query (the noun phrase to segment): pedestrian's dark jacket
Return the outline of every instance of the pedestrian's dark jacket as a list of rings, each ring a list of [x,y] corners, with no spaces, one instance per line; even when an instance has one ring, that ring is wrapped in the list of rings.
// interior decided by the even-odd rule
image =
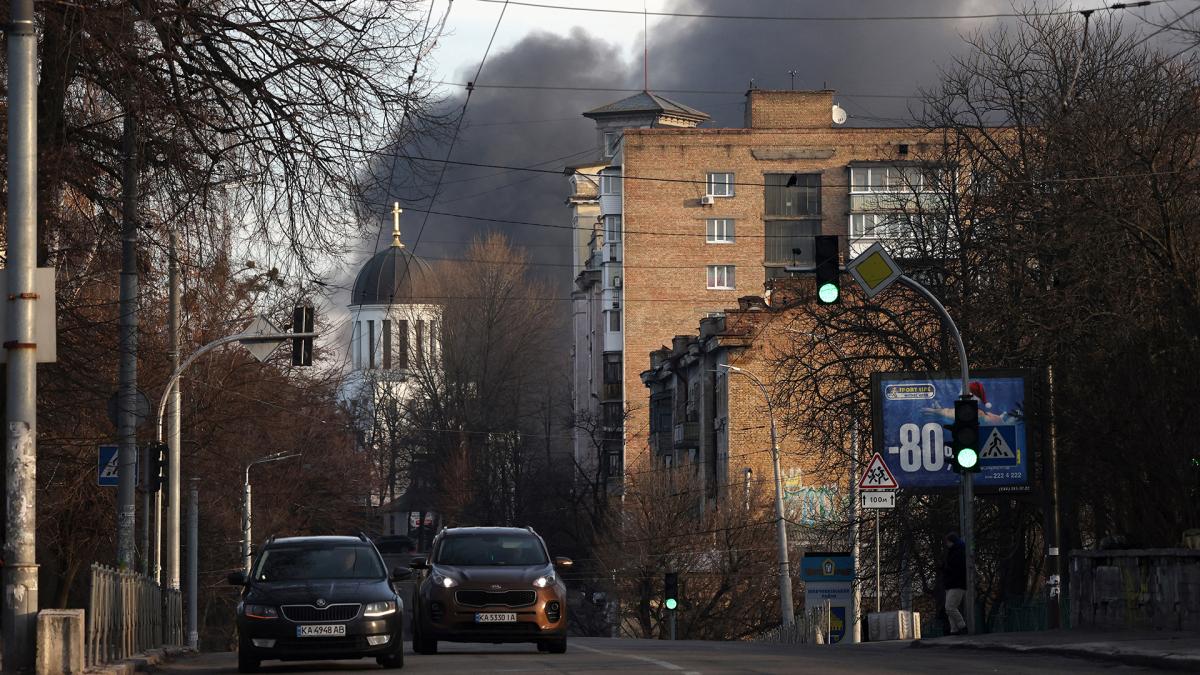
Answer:
[[[954,545],[949,548],[942,570],[945,589],[966,589],[966,567],[965,544],[962,540],[958,540]]]

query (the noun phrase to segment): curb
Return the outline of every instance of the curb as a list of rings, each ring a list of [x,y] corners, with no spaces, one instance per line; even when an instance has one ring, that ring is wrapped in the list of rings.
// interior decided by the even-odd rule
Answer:
[[[930,643],[926,641],[917,640],[912,643],[911,648],[945,648],[1003,652],[1060,656],[1127,665],[1194,672],[1200,671],[1200,658],[1193,656],[1185,656],[1167,653],[1106,651],[1096,651],[1097,643],[1082,643],[1070,645],[1022,645],[1009,643],[989,642]]]
[[[181,647],[167,647],[169,648],[154,649],[118,662],[96,666],[85,670],[86,675],[132,675],[137,672],[144,672],[164,663],[186,656],[197,654],[194,650]]]

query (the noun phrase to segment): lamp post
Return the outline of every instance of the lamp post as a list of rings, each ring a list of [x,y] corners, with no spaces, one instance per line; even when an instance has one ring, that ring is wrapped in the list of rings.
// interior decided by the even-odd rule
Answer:
[[[783,496],[781,476],[779,450],[772,404],[769,393],[763,383],[753,374],[738,367],[726,364],[718,364],[719,367],[744,375],[752,381],[762,392],[766,401],[769,416],[775,487],[775,517],[777,528],[778,562],[779,568],[779,588],[782,625],[787,628],[793,627],[794,618],[787,537],[783,508]]]
[[[246,574],[250,574],[252,561],[251,550],[251,495],[250,468],[257,464],[279,461],[300,456],[302,453],[289,453],[285,450],[258,459],[248,463],[246,467],[243,494],[242,542],[242,555],[244,562],[244,570]]]

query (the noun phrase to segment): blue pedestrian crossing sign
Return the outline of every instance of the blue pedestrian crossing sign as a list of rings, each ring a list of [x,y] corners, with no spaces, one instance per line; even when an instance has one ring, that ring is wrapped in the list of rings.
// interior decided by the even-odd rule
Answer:
[[[98,450],[98,467],[97,486],[115,487],[119,486],[119,445],[99,445]]]

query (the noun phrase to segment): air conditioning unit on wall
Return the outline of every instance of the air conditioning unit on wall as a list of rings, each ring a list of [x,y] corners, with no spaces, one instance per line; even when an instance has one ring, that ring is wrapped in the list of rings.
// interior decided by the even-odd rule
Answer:
[[[705,195],[701,197],[700,202],[703,205],[713,205],[715,202],[714,195]]]

